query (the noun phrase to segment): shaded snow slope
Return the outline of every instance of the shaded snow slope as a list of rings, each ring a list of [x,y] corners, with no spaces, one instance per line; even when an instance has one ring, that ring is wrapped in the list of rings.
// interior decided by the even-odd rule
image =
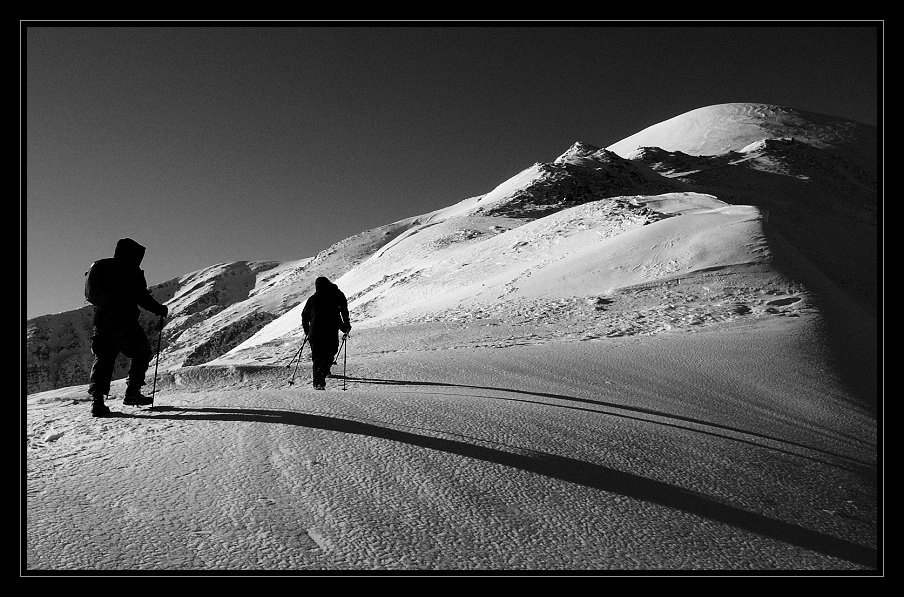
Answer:
[[[93,307],[86,307],[57,314],[41,316],[26,321],[26,348],[25,352],[26,392],[31,393],[81,383],[88,378],[93,358],[90,351],[91,323],[93,316]],[[121,376],[128,366],[124,358],[117,359],[116,370],[117,377]]]
[[[698,156],[652,147],[641,148],[630,155],[665,176],[686,183],[689,189],[711,193],[731,204],[746,204],[758,207],[768,219],[769,228],[786,240],[839,288],[859,303],[859,309],[876,317],[878,301],[878,255],[879,185],[876,177],[832,148],[813,145],[795,138],[766,138],[749,144],[737,150],[718,155]]]

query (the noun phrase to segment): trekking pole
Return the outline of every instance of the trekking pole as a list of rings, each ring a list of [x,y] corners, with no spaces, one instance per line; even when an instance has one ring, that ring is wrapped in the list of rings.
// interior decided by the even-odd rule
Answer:
[[[159,363],[159,358],[161,349],[162,337],[162,332],[164,325],[164,317],[160,317],[158,329],[159,329],[158,338],[157,356],[156,357],[153,385],[152,389],[151,402],[149,410],[153,410],[154,406],[154,398],[156,390],[156,386]]]
[[[301,361],[301,355],[308,336],[306,333],[303,342],[298,352],[297,357],[298,355],[298,360],[296,363],[295,369],[287,385],[293,385],[296,374]],[[295,360],[293,357],[293,361]]]
[[[292,367],[292,363],[294,363],[296,358],[300,357],[301,351],[302,351],[307,338],[307,334],[305,334],[305,339],[302,344],[299,350],[295,354],[288,364],[287,363],[286,368]]]
[[[348,338],[348,334],[343,335],[343,345],[345,346],[343,366],[343,391],[347,390],[346,389],[347,377],[346,371],[347,359],[347,344],[346,339]]]
[[[338,364],[338,357],[339,355],[342,351],[343,347],[345,344],[347,336],[347,334],[343,334],[342,341],[336,353],[332,362],[333,366]]]

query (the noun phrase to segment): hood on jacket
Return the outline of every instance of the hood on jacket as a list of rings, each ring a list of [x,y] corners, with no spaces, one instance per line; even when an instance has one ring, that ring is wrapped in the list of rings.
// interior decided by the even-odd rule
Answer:
[[[334,289],[334,285],[325,277],[318,277],[315,281],[315,292],[320,293],[326,293],[330,292]]]
[[[118,241],[114,253],[114,258],[119,259],[139,267],[145,254],[146,248],[137,242],[129,238],[123,238]]]

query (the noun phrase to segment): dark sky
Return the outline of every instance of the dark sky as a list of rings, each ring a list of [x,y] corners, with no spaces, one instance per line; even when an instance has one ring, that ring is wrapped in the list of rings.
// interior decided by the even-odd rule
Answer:
[[[547,23],[532,28],[513,24],[387,26],[377,23],[356,26],[221,24],[200,27],[174,24],[60,26],[31,23],[23,28],[23,97],[25,260],[28,317],[82,307],[83,274],[93,260],[111,255],[117,239],[128,236],[149,247],[143,265],[150,285],[218,263],[236,260],[292,260],[312,256],[336,241],[373,227],[437,209],[485,192],[534,163],[552,161],[577,140],[604,147],[651,125],[696,108],[727,102],[765,102],[877,124],[881,51],[875,22],[798,24],[701,23],[658,26]]]

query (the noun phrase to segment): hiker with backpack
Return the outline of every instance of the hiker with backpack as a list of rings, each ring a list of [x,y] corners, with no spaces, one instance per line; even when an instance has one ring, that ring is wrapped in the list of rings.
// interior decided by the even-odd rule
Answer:
[[[92,416],[106,416],[111,411],[103,402],[109,392],[116,359],[120,352],[131,360],[123,404],[141,406],[152,404],[153,399],[142,394],[140,388],[145,382],[145,374],[152,358],[152,350],[145,332],[139,323],[139,306],[161,317],[161,329],[163,320],[168,314],[168,308],[153,298],[149,292],[143,270],[139,267],[147,248],[128,237],[118,240],[113,258],[107,258],[94,262],[86,275],[85,294],[87,300],[95,306],[91,345],[94,361],[90,374],[88,391],[92,398]]]
[[[346,337],[351,329],[347,300],[343,292],[325,277],[318,277],[315,281],[315,292],[306,302],[302,312],[302,325],[311,347],[313,374],[313,388],[321,390],[325,389],[325,378],[331,376],[331,365],[340,345],[337,332],[341,331]]]

